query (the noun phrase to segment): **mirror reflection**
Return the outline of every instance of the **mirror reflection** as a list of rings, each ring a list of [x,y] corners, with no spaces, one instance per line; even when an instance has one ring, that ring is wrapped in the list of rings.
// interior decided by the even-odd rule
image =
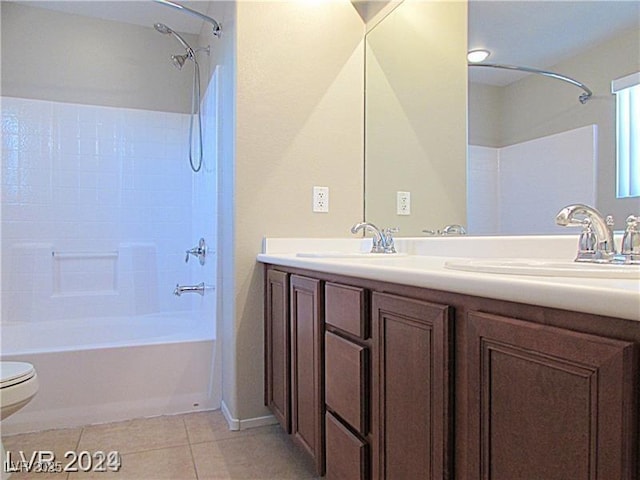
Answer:
[[[420,236],[439,231],[452,224],[464,225],[469,234],[513,234],[568,233],[554,224],[554,215],[567,203],[587,203],[616,216],[616,228],[621,228],[627,215],[640,209],[638,198],[616,199],[615,97],[611,92],[611,81],[640,70],[640,7],[638,2],[532,2],[510,1],[431,2],[404,0],[367,34],[365,181],[365,219],[382,227],[399,226],[403,236]],[[586,85],[594,94],[584,105],[578,99],[583,91],[574,85],[541,75],[487,68],[467,68],[467,50],[486,49],[491,53],[486,62],[530,67],[561,73]],[[410,214],[405,214],[407,194]]]

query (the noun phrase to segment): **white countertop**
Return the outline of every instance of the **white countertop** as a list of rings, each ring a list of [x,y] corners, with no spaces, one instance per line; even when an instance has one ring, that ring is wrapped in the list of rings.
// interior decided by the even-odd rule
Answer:
[[[396,243],[400,256],[387,255],[347,258],[299,257],[297,253],[305,252],[342,251],[366,251],[371,240],[353,239],[265,239],[263,253],[257,256],[259,262],[381,281],[556,308],[622,318],[640,321],[640,278],[621,279],[561,277],[469,272],[448,269],[444,267],[446,261],[468,258],[537,258],[570,259],[575,255],[576,235],[536,237],[477,237],[398,239]]]

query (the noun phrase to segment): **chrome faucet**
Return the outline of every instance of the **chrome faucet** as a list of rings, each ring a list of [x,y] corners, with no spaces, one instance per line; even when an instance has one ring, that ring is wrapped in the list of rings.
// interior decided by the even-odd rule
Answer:
[[[351,228],[351,233],[356,234],[361,230],[367,230],[373,233],[372,246],[371,253],[396,253],[394,244],[393,233],[398,232],[399,228],[388,228],[381,230],[373,224],[368,222],[355,223]]]
[[[463,226],[458,224],[448,224],[450,225],[446,225],[442,231],[442,235],[446,236],[449,235],[466,235],[467,232]]]
[[[609,216],[605,217],[595,208],[582,204],[574,204],[564,207],[556,216],[556,224],[562,226],[577,226],[583,229],[580,235],[578,253],[575,261],[580,262],[593,262],[602,263],[614,261],[616,257],[616,253],[613,235],[613,217]]]
[[[202,296],[204,296],[205,288],[206,288],[204,282],[199,283],[201,284],[195,285],[188,285],[182,286],[177,284],[175,289],[173,293],[177,296],[181,296],[184,293],[197,293]]]
[[[437,230],[425,229],[421,232],[431,236],[447,236],[462,235],[466,235],[466,229],[462,225],[456,224],[448,224],[441,230]]]

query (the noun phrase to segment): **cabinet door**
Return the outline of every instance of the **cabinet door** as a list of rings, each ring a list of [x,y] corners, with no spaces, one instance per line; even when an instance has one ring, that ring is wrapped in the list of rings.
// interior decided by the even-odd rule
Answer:
[[[324,470],[323,435],[323,411],[324,401],[322,377],[323,373],[323,328],[321,312],[322,299],[321,281],[292,274],[290,299],[291,307],[291,338],[292,352],[291,359],[292,381],[292,434],[314,460],[318,474],[322,474]]]
[[[468,438],[469,469],[464,478],[490,480],[613,480],[630,480],[634,478],[633,465],[636,423],[634,399],[637,373],[634,345],[630,343],[483,313],[471,313],[467,316],[469,373],[468,382],[469,415]]]
[[[267,270],[266,280],[265,331],[265,403],[272,411],[274,415],[287,433],[291,433],[290,410],[290,335],[289,312],[289,295],[288,274],[274,270]]]
[[[385,294],[373,293],[372,300],[373,376],[372,446],[373,450],[372,470],[374,479],[424,479],[441,480],[450,478],[450,450],[449,446],[451,429],[450,394],[450,307]]]

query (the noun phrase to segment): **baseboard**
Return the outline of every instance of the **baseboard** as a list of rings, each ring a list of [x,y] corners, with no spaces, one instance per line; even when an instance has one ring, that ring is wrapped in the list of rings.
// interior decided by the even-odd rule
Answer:
[[[252,428],[277,424],[277,419],[272,415],[257,417],[246,419],[239,419],[233,418],[223,399],[221,405],[221,410],[229,426],[229,429],[233,431],[244,430]]]

